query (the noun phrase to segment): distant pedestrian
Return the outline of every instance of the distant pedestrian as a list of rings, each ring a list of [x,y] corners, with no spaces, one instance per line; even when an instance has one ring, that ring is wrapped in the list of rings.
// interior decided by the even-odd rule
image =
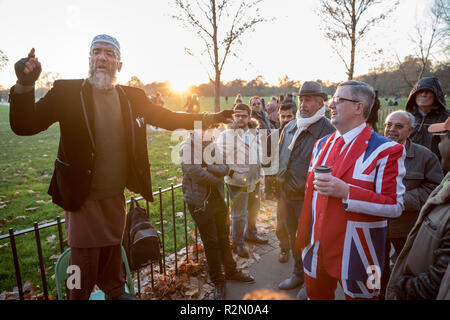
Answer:
[[[378,118],[378,112],[380,108],[380,102],[378,98],[378,92],[379,91],[375,90],[375,98],[374,103],[371,109],[367,122],[371,127],[373,131],[378,132],[377,126]]]

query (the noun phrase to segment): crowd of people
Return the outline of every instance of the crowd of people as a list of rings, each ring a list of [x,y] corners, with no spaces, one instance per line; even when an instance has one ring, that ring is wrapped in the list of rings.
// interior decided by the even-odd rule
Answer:
[[[434,77],[422,78],[411,91],[404,110],[395,111],[385,119],[384,135],[372,130],[379,104],[376,93],[368,84],[353,80],[341,82],[330,99],[319,82],[306,81],[297,93],[271,98],[267,104],[258,96],[251,97],[247,103],[241,95],[237,95],[232,109],[214,113],[197,113],[192,98],[186,106],[187,112],[172,112],[164,107],[160,94],[149,99],[141,89],[115,84],[116,75],[122,68],[120,44],[114,37],[102,34],[93,38],[90,46],[88,79],[57,80],[51,90],[37,103],[34,99],[34,85],[42,69],[34,50],[15,64],[17,83],[10,91],[10,125],[15,134],[27,136],[37,134],[59,121],[61,136],[49,192],[54,202],[65,210],[67,238],[71,249],[70,264],[79,266],[82,275],[79,285],[68,289],[69,299],[88,299],[95,284],[113,300],[138,299],[124,291],[125,275],[121,252],[126,213],[124,188],[140,194],[148,201],[153,201],[146,133],[146,124],[170,130],[181,128],[194,129],[194,122],[200,121],[204,130],[200,134],[194,130],[181,148],[184,199],[197,226],[204,245],[210,280],[215,285],[214,299],[226,299],[226,281],[254,282],[254,277],[238,269],[232,252],[243,258],[249,258],[248,242],[264,245],[269,242],[257,229],[256,222],[263,196],[277,200],[277,235],[280,247],[279,262],[284,264],[292,257],[294,264],[291,276],[279,284],[279,290],[299,289],[297,299],[332,299],[339,282],[347,299],[450,299],[450,173],[450,116],[439,80]],[[231,202],[230,213],[224,199],[225,185]],[[218,133],[215,138],[208,137],[211,127]]]
[[[411,91],[404,110],[399,109],[386,116],[383,135],[376,131],[377,113],[380,107],[378,93],[365,83],[357,81],[342,82],[330,100],[319,82],[306,81],[297,94],[298,108],[292,94],[271,98],[265,109],[260,97],[250,97],[247,105],[241,95],[236,96],[232,123],[221,130],[216,139],[207,138],[202,144],[221,155],[215,159],[223,169],[220,173],[214,168],[217,164],[183,164],[183,190],[193,218],[201,211],[204,218],[213,219],[207,226],[198,223],[210,270],[210,277],[216,288],[215,299],[224,299],[227,270],[235,265],[230,254],[231,250],[244,259],[249,257],[248,242],[264,245],[269,241],[257,232],[256,222],[262,196],[277,201],[277,222],[276,235],[279,241],[279,263],[285,263],[292,257],[294,263],[292,274],[278,285],[280,290],[298,289],[297,299],[334,299],[338,282],[348,300],[409,299],[450,299],[450,202],[449,175],[443,176],[450,168],[450,112],[446,110],[443,91],[438,78],[424,77]],[[251,163],[251,153],[261,154],[265,143],[272,146],[266,150],[277,154],[277,173],[264,175],[264,164],[257,155]],[[225,185],[231,200],[231,226],[224,227],[228,210],[223,201]],[[195,190],[203,190],[196,204],[190,196]],[[270,138],[264,143],[262,136],[277,137],[277,149]],[[215,276],[220,264],[224,265],[225,275]],[[249,274],[243,281],[255,281]],[[228,249],[230,227],[232,245]],[[194,148],[189,140],[189,153]]]

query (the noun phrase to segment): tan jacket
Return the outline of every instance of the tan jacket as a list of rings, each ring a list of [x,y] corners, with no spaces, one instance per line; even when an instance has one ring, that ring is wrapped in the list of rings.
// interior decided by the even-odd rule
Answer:
[[[397,260],[388,283],[386,294],[386,299],[398,299],[394,291],[394,287],[403,276],[407,275],[417,277],[421,274],[427,272],[431,272],[430,267],[436,262],[437,254],[441,254],[443,239],[448,233],[450,222],[450,182],[444,186],[444,182],[450,178],[450,173],[448,173],[441,184],[431,193],[425,204],[420,212],[418,219],[408,236],[406,243]],[[446,272],[441,281],[440,287],[436,299],[449,299],[449,292],[450,286],[449,282],[450,276],[448,266]]]
[[[232,177],[228,176],[225,176],[225,183],[235,186],[243,187],[247,187],[248,192],[252,192],[257,184],[261,179],[261,154],[262,156],[261,142],[258,136],[258,122],[252,119],[248,124],[249,130],[247,133],[249,137],[248,143],[245,141],[244,130],[236,128],[233,124],[227,126],[227,130],[223,131],[219,136],[216,143],[221,152],[221,156],[230,169],[234,171]]]

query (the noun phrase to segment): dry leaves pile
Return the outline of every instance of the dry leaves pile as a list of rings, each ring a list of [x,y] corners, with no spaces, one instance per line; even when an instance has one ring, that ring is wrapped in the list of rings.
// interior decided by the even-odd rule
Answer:
[[[140,270],[141,299],[148,300],[194,300],[211,299],[214,291],[214,286],[209,280],[207,269],[206,259],[203,246],[199,236],[198,255],[198,264],[196,261],[196,248],[193,244],[188,247],[188,252],[189,260],[186,259],[186,247],[177,252],[177,260],[178,274],[175,276],[175,254],[171,254],[166,257],[166,275],[160,272],[159,267],[155,263],[153,278],[153,288],[152,283],[151,267],[149,266],[144,269]],[[276,202],[266,200],[262,203],[261,210],[258,216],[257,225],[260,235],[267,235],[274,232],[276,225]],[[249,267],[254,263],[260,260],[261,256],[254,251],[255,245],[248,244],[250,259],[242,258],[233,253],[238,269],[247,272]],[[34,285],[27,281],[23,286],[24,298],[28,300],[44,300],[43,293],[39,293],[39,287]],[[11,292],[2,292],[0,295],[0,300],[20,299],[17,287]],[[52,235],[45,238],[47,242],[52,243],[56,241],[56,236]],[[137,293],[137,281],[136,276],[134,278],[135,290]],[[54,255],[49,259],[56,260],[59,255]],[[177,215],[183,214],[180,211]],[[51,295],[49,299],[53,299]]]
[[[186,248],[184,248],[177,253],[178,276],[175,276],[175,253],[166,257],[166,277],[154,270],[154,285],[152,290],[151,275],[151,269],[148,267],[140,272],[141,282],[141,299],[148,300],[196,300],[211,299],[214,291],[214,285],[209,280],[207,269],[206,259],[201,241],[199,238],[199,263],[195,263],[195,246],[189,246],[189,262],[186,261]],[[257,226],[260,234],[265,235],[275,230],[276,224],[276,202],[266,200],[262,203],[261,210],[258,216]],[[254,245],[249,244],[250,259],[242,258],[233,253],[233,256],[237,264],[237,268],[246,272],[251,265],[259,261],[261,257],[258,253],[254,252]],[[137,289],[137,281],[135,278],[135,286]]]
[[[24,298],[26,300],[44,300],[44,294],[40,292],[39,287],[34,285],[28,281],[26,281],[22,288],[23,288]],[[2,292],[0,295],[0,300],[19,300],[19,294],[18,287],[14,287],[13,291],[11,292]],[[49,295],[49,300],[53,300],[53,296]]]

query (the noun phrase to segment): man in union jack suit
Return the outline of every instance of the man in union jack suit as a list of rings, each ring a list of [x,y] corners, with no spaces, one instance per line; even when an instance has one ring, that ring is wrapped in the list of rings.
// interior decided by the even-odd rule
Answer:
[[[402,181],[405,174],[405,153],[403,145],[394,142],[372,131],[366,121],[375,97],[373,89],[365,83],[356,81],[347,81],[339,85],[336,92],[329,105],[331,112],[331,122],[338,131],[317,141],[312,154],[305,191],[305,202],[300,217],[296,241],[296,250],[301,249],[304,268],[306,292],[309,299],[333,299],[338,281],[345,292],[346,299],[378,299],[381,274],[383,269],[387,227],[387,219],[399,217],[403,210],[403,196],[405,189]],[[332,174],[315,176],[314,171],[315,166],[332,166]]]

